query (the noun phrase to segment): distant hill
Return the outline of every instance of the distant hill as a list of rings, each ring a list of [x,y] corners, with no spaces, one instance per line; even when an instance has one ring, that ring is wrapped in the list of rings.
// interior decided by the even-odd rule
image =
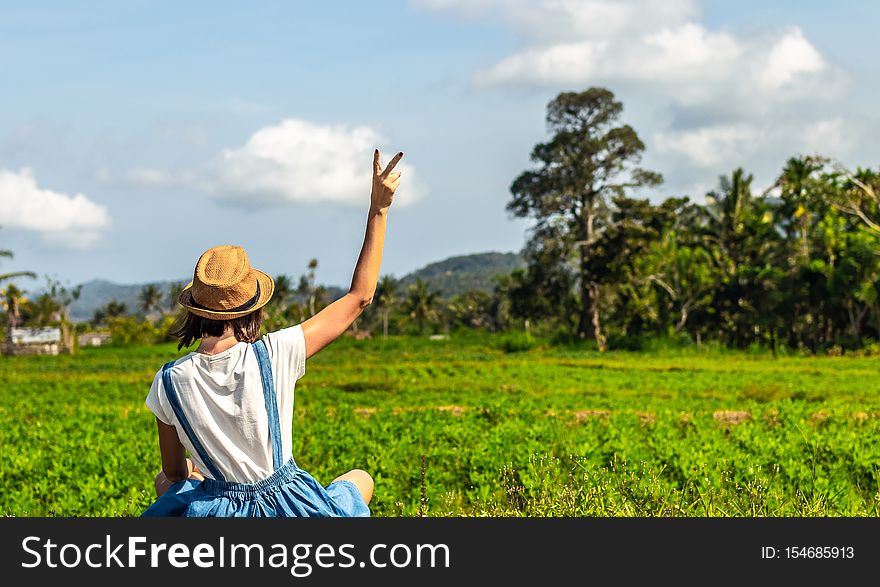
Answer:
[[[418,278],[426,282],[432,291],[439,291],[444,299],[472,289],[478,289],[489,292],[493,290],[496,276],[506,274],[525,265],[521,256],[516,253],[489,252],[453,257],[430,264],[400,278],[401,292]],[[95,311],[113,300],[126,304],[129,314],[137,313],[139,304],[138,299],[141,289],[148,283],[134,284],[120,284],[100,279],[96,279],[82,284],[81,296],[71,307],[71,318],[75,321],[89,321],[93,316]],[[345,293],[345,288],[334,286],[326,286],[331,299],[336,299]],[[166,297],[173,280],[153,282]],[[177,280],[187,284],[189,278]],[[163,304],[167,305],[168,301],[163,299]]]
[[[88,282],[83,283],[79,299],[71,305],[70,311],[71,319],[75,321],[89,321],[93,316],[95,311],[113,300],[126,304],[128,313],[136,313],[139,305],[138,297],[141,290],[146,284],[118,284],[110,281],[99,279],[95,279]],[[154,283],[166,298],[170,286],[175,281],[170,280]],[[182,279],[178,282],[188,283],[189,279]],[[167,305],[167,300],[163,300],[163,305]]]
[[[489,252],[453,257],[433,263],[406,275],[400,279],[401,290],[405,290],[407,286],[419,278],[426,282],[431,290],[440,292],[442,297],[447,298],[474,289],[490,292],[494,289],[496,276],[509,274],[515,269],[525,267],[525,262],[519,253],[509,253]]]

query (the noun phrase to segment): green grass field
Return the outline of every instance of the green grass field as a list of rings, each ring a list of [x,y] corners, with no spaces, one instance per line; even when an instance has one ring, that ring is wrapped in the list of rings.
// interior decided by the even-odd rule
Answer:
[[[447,341],[407,338],[367,341],[341,340],[310,360],[297,388],[293,435],[297,463],[326,485],[337,474],[356,466],[368,470],[376,480],[373,515],[663,515],[714,516],[877,515],[880,508],[880,450],[876,441],[880,411],[880,358],[774,357],[736,352],[684,350],[597,353],[547,345],[512,353],[506,337],[455,335]],[[143,403],[155,370],[177,353],[172,344],[149,347],[88,349],[75,356],[2,358],[0,513],[8,515],[110,516],[139,514],[152,500],[152,480],[160,465],[154,419]]]

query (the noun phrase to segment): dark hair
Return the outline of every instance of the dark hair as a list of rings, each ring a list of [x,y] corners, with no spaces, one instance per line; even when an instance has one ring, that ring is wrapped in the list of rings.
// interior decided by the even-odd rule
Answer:
[[[261,309],[241,317],[229,320],[213,320],[196,315],[188,311],[182,314],[171,328],[169,334],[179,339],[178,350],[190,346],[197,340],[205,336],[221,336],[228,325],[232,330],[237,340],[252,343],[258,339],[263,318],[263,310]]]

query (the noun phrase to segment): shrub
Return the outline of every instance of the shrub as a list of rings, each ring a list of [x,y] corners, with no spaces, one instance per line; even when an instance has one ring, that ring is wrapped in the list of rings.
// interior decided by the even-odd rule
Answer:
[[[509,333],[501,336],[496,343],[497,347],[506,353],[521,352],[531,350],[537,346],[537,340],[529,334],[523,333]]]
[[[121,346],[151,344],[161,341],[164,337],[162,331],[150,322],[146,320],[140,321],[132,317],[116,317],[108,319],[108,325],[111,336],[111,344],[115,346]]]

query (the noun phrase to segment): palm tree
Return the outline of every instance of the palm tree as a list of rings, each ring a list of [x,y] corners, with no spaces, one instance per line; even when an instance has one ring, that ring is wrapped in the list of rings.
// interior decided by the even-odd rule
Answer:
[[[103,314],[107,319],[121,317],[127,312],[127,305],[114,299],[107,303],[102,309]]]
[[[806,156],[789,158],[775,185],[780,188],[780,193],[782,201],[779,211],[783,218],[790,219],[784,226],[787,238],[793,241],[795,233],[799,233],[801,263],[807,265],[810,261],[809,236],[813,215],[817,210],[816,202],[818,198],[810,191],[815,183],[814,178],[815,174],[822,170],[825,160],[819,157]]]
[[[316,289],[315,282],[315,271],[318,266],[318,259],[314,258],[309,261],[308,266],[309,271],[306,275],[301,275],[299,281],[298,285],[295,291],[297,294],[307,298],[307,304],[310,317],[315,314]]]
[[[416,281],[408,287],[405,308],[408,313],[417,323],[419,328],[419,332],[422,333],[426,322],[432,320],[436,317],[436,305],[439,298],[439,292],[433,292],[429,290],[427,283],[420,278],[416,278]]]
[[[848,214],[855,216],[861,220],[867,228],[875,232],[880,232],[880,221],[877,217],[877,211],[880,204],[880,172],[869,169],[858,168],[854,173],[839,163],[834,164],[835,171],[845,179],[840,187],[840,194],[832,204],[836,208]]]
[[[6,314],[6,321],[7,333],[6,337],[7,351],[11,350],[12,344],[12,330],[18,325],[20,318],[20,309],[22,305],[28,301],[21,291],[13,284],[9,284],[0,294],[2,297],[2,304]]]
[[[383,322],[383,338],[387,338],[389,314],[392,307],[397,304],[397,292],[398,282],[392,275],[385,275],[379,281],[375,297],[375,301],[382,314]]]
[[[281,274],[274,278],[274,289],[273,304],[284,307],[286,302],[294,292],[293,284],[289,275]]]
[[[30,320],[35,326],[49,326],[53,324],[57,324],[62,318],[62,307],[54,297],[49,293],[42,293],[34,299],[30,301],[29,307],[32,312]]]
[[[99,308],[94,310],[92,318],[90,322],[92,327],[96,328],[100,325],[106,323],[107,317],[106,313],[103,308]]]
[[[166,298],[167,307],[168,311],[174,313],[177,309],[177,301],[185,286],[184,282],[172,282],[168,287]]]
[[[139,296],[140,309],[144,312],[147,317],[151,315],[153,311],[161,311],[162,305],[162,294],[158,287],[154,284],[148,284],[141,289]]]
[[[315,299],[316,295],[315,280],[315,272],[318,266],[318,258],[314,258],[309,261],[308,266],[309,271],[308,276],[309,289],[310,293],[309,302],[309,312],[312,317],[315,313]]]

